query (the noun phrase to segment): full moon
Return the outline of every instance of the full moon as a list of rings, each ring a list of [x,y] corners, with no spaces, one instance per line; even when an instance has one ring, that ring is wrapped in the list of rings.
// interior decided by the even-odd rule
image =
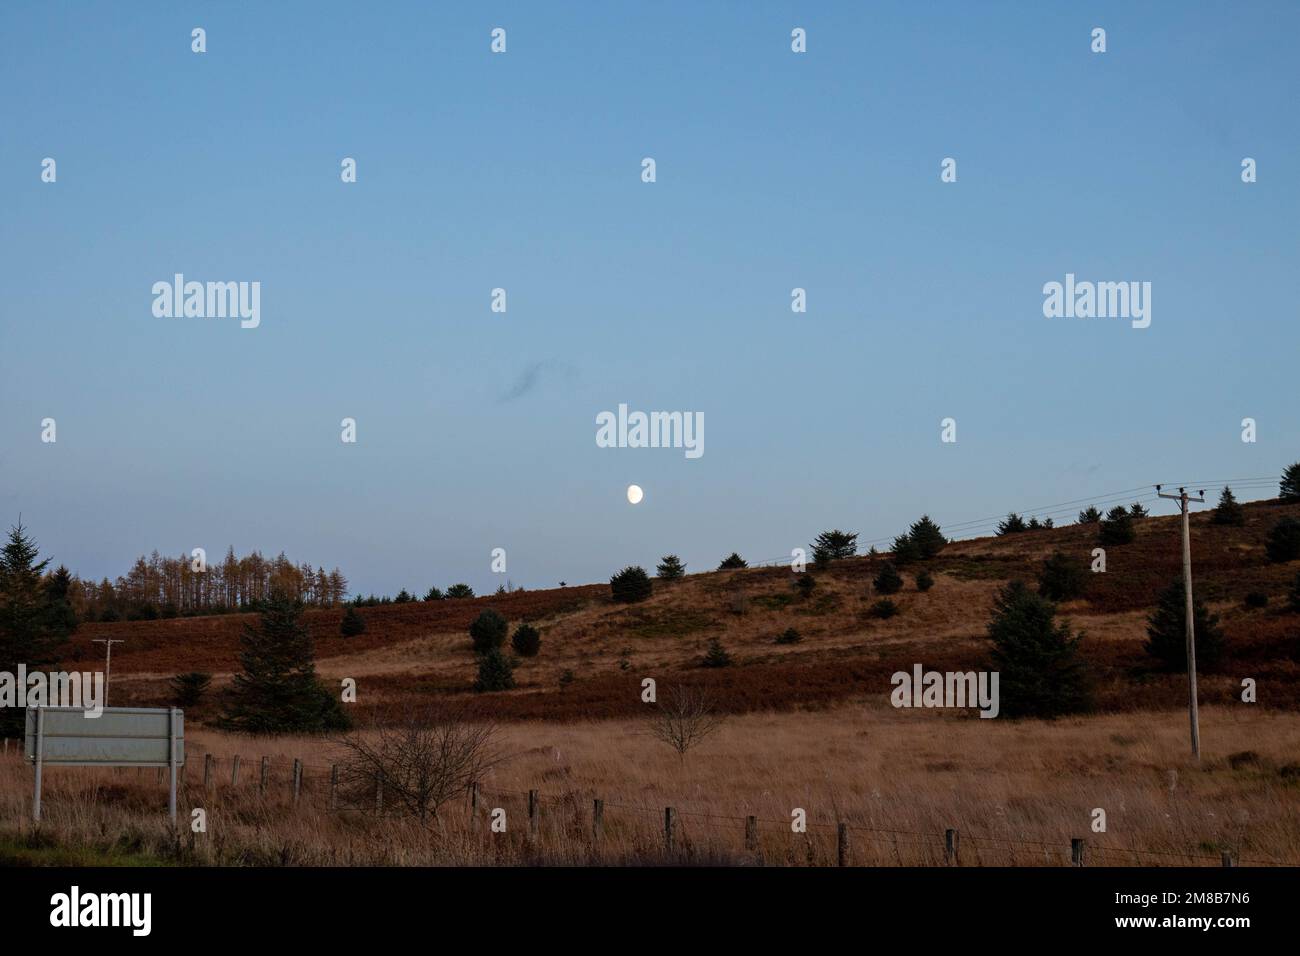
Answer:
[[[634,505],[640,503],[643,497],[643,491],[641,487],[635,484],[627,486],[627,498],[629,502]]]

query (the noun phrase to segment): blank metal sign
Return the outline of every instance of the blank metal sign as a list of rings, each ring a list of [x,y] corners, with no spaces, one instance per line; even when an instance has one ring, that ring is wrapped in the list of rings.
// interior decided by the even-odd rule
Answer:
[[[79,766],[101,766],[168,767],[170,742],[175,739],[176,750],[175,761],[178,766],[184,764],[183,713],[175,710],[175,726],[171,724],[173,711],[163,708],[104,708],[100,717],[88,718],[83,708],[42,708],[44,713],[42,761],[48,765]],[[26,710],[26,758],[32,762],[36,760],[36,708]]]

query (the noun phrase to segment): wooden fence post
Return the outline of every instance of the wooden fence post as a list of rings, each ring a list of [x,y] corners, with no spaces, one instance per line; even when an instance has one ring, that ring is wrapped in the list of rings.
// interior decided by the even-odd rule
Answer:
[[[600,798],[595,798],[593,802],[593,842],[599,844],[603,838],[603,821],[604,801]]]
[[[472,832],[477,833],[480,829],[480,821],[479,806],[480,790],[478,781],[470,784],[470,822]]]
[[[756,853],[758,850],[758,833],[757,818],[754,814],[746,817],[745,824],[745,848],[747,852]]]
[[[537,840],[539,825],[539,811],[540,809],[537,790],[528,790],[528,797],[529,827],[530,839]]]
[[[1228,850],[1223,850],[1221,856],[1222,866],[1228,868],[1232,867],[1236,865],[1233,856],[1232,852]]]
[[[672,854],[674,850],[675,810],[671,807],[666,807],[664,813],[664,840],[666,853]]]
[[[292,780],[292,801],[295,806],[299,802],[302,774],[302,764],[300,758],[295,758],[293,763]]]
[[[336,764],[331,764],[329,800],[329,810],[334,812],[337,808],[338,767]]]
[[[241,763],[241,755],[237,754],[233,758],[232,764],[231,783],[232,788],[238,785],[238,776]]]
[[[209,753],[205,754],[204,769],[204,776],[203,785],[206,791],[210,786],[211,775],[214,761],[213,755]]]
[[[269,774],[269,757],[263,756],[261,759],[259,789],[260,795],[264,796],[267,790]]]
[[[1085,859],[1085,840],[1082,838],[1072,838],[1071,843],[1071,861],[1072,865],[1082,867]]]
[[[845,867],[849,865],[848,861],[849,855],[849,832],[847,824],[842,823],[838,824],[837,843],[837,858],[839,867]]]
[[[947,864],[952,865],[956,865],[958,861],[958,855],[959,835],[957,829],[950,828],[945,830],[945,859]]]

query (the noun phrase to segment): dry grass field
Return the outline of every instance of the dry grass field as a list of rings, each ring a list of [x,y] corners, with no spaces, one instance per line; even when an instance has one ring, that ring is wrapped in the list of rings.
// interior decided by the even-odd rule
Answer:
[[[1069,863],[1071,837],[1087,838],[1089,862],[1114,865],[1217,864],[1226,850],[1244,865],[1300,864],[1300,615],[1286,609],[1286,592],[1300,567],[1267,563],[1262,546],[1271,524],[1300,505],[1247,504],[1245,528],[1225,528],[1192,518],[1197,592],[1221,618],[1230,649],[1219,668],[1201,676],[1203,761],[1195,766],[1188,757],[1185,677],[1156,670],[1143,651],[1145,620],[1158,592],[1181,574],[1178,519],[1159,516],[1138,521],[1136,542],[1108,549],[1108,573],[1090,575],[1086,597],[1061,605],[1060,616],[1087,633],[1081,648],[1093,675],[1095,712],[1055,722],[976,719],[971,713],[893,710],[888,676],[901,669],[967,670],[987,665],[986,623],[996,590],[1015,576],[1032,581],[1041,560],[1056,548],[1087,558],[1096,529],[1078,526],[951,544],[928,565],[937,583],[920,593],[908,567],[898,617],[878,621],[868,614],[875,560],[855,557],[818,572],[812,595],[800,596],[786,567],[704,573],[662,587],[643,604],[614,605],[605,585],[363,609],[369,629],[357,639],[338,636],[341,611],[307,611],[323,679],[355,678],[360,696],[352,711],[363,731],[415,702],[462,701],[498,724],[509,759],[482,782],[484,807],[506,809],[506,834],[471,830],[465,802],[450,803],[429,827],[368,806],[330,811],[327,779],[339,747],[321,739],[227,737],[203,726],[215,712],[214,696],[235,670],[241,616],[85,625],[77,633],[67,667],[98,661],[94,637],[126,637],[114,654],[113,704],[170,704],[166,680],[180,670],[214,672],[214,695],[187,713],[188,764],[182,805],[209,811],[209,834],[171,834],[165,823],[165,788],[151,772],[54,770],[47,780],[46,821],[38,832],[29,822],[31,771],[11,756],[0,775],[0,861],[334,864],[695,863],[818,865],[836,862],[836,824],[848,824],[851,862],[876,866],[943,863],[943,831],[959,830],[961,865],[1057,865]],[[646,676],[670,685],[704,686],[727,723],[683,761],[646,733],[639,687]],[[467,625],[486,606],[542,629],[542,654],[519,664],[514,691],[475,695]],[[735,663],[708,670],[698,664],[711,638],[719,638]],[[291,805],[288,778],[295,757],[307,766],[301,802]],[[604,840],[592,843],[592,800],[605,800]],[[530,840],[526,794],[541,794],[539,833]],[[672,854],[663,847],[664,807],[679,814]],[[270,787],[260,796],[257,779],[261,757],[271,757]],[[744,826],[750,815],[759,821],[759,846],[746,849]],[[1244,677],[1258,681],[1258,703],[1239,700]],[[203,757],[217,757],[212,788],[202,789]],[[791,833],[792,809],[807,810],[808,833]],[[1246,609],[1247,591],[1267,593],[1267,608]],[[1095,808],[1106,810],[1106,833],[1090,830]],[[803,636],[798,644],[773,643],[790,626]],[[242,757],[241,779],[230,786],[231,757]]]
[[[482,781],[483,827],[473,832],[465,799],[452,801],[427,826],[365,806],[329,811],[329,765],[341,755],[337,744],[313,738],[238,738],[202,730],[190,735],[181,813],[199,805],[208,811],[209,834],[173,836],[165,821],[166,787],[154,771],[55,769],[48,772],[43,826],[29,824],[31,773],[11,757],[0,785],[0,858],[7,862],[90,862],[307,865],[364,864],[689,863],[835,865],[838,822],[850,826],[850,862],[863,865],[930,865],[944,862],[944,830],[958,829],[960,865],[1068,865],[1071,837],[1085,837],[1091,865],[1218,865],[1225,849],[1243,865],[1300,864],[1300,716],[1214,707],[1203,711],[1204,757],[1199,768],[1187,756],[1185,715],[1177,712],[1134,712],[1051,722],[1008,722],[893,709],[872,700],[818,710],[742,714],[729,719],[720,732],[681,762],[636,721],[515,723],[501,730],[508,760]],[[530,841],[526,793],[534,788],[542,799],[537,840]],[[675,852],[665,852],[662,823],[667,805],[678,811]],[[292,804],[290,767],[296,757],[307,766],[298,806]],[[591,826],[593,799],[605,801],[604,840],[594,844]],[[485,814],[498,807],[506,810],[507,833],[488,834]],[[747,816],[759,818],[759,850],[745,850]],[[791,833],[791,812],[806,810],[808,833]],[[204,756],[216,756],[211,789],[202,788]],[[259,793],[260,759],[266,756],[271,768],[266,794]],[[1106,810],[1106,833],[1091,832],[1094,808]],[[242,755],[239,780],[230,786],[233,755]]]

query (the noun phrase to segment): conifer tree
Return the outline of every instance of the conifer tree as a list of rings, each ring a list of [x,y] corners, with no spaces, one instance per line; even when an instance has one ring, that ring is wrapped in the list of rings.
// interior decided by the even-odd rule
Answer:
[[[1236,499],[1229,487],[1225,486],[1222,491],[1217,505],[1213,512],[1212,523],[1225,526],[1243,526],[1245,519],[1244,509]]]
[[[47,621],[52,632],[62,638],[67,638],[77,629],[79,621],[72,605],[70,593],[73,581],[73,577],[66,567],[61,565],[44,581]]]
[[[856,554],[857,534],[836,530],[826,531],[819,534],[811,546],[811,550],[814,562],[819,566],[823,566],[831,561],[851,557]]]
[[[512,646],[516,653],[523,657],[535,657],[539,654],[541,641],[538,629],[526,623],[520,625],[513,634],[511,640]]]
[[[366,631],[366,622],[355,606],[350,605],[346,610],[340,624],[340,634],[344,637],[358,636]]]
[[[909,536],[921,560],[928,560],[937,556],[943,548],[947,542],[939,526],[927,515],[924,515],[910,526]]]
[[[1182,579],[1173,582],[1160,594],[1156,608],[1148,618],[1146,652],[1158,660],[1166,670],[1183,671],[1187,667],[1186,644],[1186,599]],[[1195,600],[1193,611],[1194,635],[1198,670],[1212,670],[1222,657],[1225,649],[1225,639],[1217,615],[1210,614],[1203,601]]]
[[[610,583],[612,599],[616,602],[623,603],[633,603],[648,599],[651,595],[653,587],[649,577],[641,566],[628,566],[611,577]]]
[[[996,526],[996,535],[1003,536],[1010,534],[1027,531],[1027,525],[1023,518],[1018,514],[1012,512]]]
[[[892,561],[898,566],[902,567],[921,559],[922,555],[919,547],[908,532],[895,537],[891,547]]]
[[[20,523],[11,528],[6,543],[0,551],[0,670],[16,675],[19,663],[31,670],[56,662],[69,632],[58,619],[59,615],[51,610],[51,593],[43,586],[42,577],[49,560],[39,561],[39,548]],[[21,737],[25,731],[25,709],[14,707],[0,708],[0,736]]]
[[[481,693],[508,690],[515,686],[513,674],[514,662],[497,646],[478,656],[478,674],[474,686],[474,690]]]
[[[1049,600],[1033,593],[1021,581],[1012,581],[996,597],[988,632],[993,645],[993,669],[999,672],[1000,713],[1013,717],[1053,717],[1085,710],[1090,706],[1088,676],[1078,650],[1083,634],[1073,635],[1065,622],[1055,623],[1055,607]]]
[[[721,668],[730,666],[733,660],[722,645],[720,639],[715,637],[710,640],[705,657],[702,662],[704,667],[713,668]]]
[[[508,631],[508,623],[499,613],[489,608],[482,611],[469,627],[474,653],[483,654],[493,649],[502,647],[506,639]]]
[[[348,729],[350,721],[339,700],[316,676],[313,641],[301,620],[303,608],[301,603],[283,594],[274,593],[263,601],[257,624],[244,625],[239,656],[242,672],[236,674],[227,693],[218,723],[225,729],[249,734],[314,733]]]
[[[1296,462],[1285,469],[1280,482],[1279,497],[1285,502],[1300,501],[1300,462]]]
[[[1300,558],[1300,522],[1288,515],[1278,520],[1270,531],[1266,544],[1266,555],[1271,562],[1284,563]]]
[[[1100,524],[1099,540],[1102,544],[1109,545],[1127,544],[1133,541],[1135,536],[1133,525],[1133,514],[1122,506],[1116,506],[1110,510]]]
[[[901,590],[904,582],[892,561],[885,561],[873,581],[873,585],[876,591],[883,595],[894,594]]]
[[[1044,561],[1038,577],[1038,594],[1051,600],[1059,602],[1079,597],[1084,591],[1087,571],[1082,562],[1069,556],[1058,549]]]
[[[669,554],[663,557],[662,561],[657,566],[657,576],[662,580],[668,581],[680,579],[685,573],[685,566],[676,555]]]

